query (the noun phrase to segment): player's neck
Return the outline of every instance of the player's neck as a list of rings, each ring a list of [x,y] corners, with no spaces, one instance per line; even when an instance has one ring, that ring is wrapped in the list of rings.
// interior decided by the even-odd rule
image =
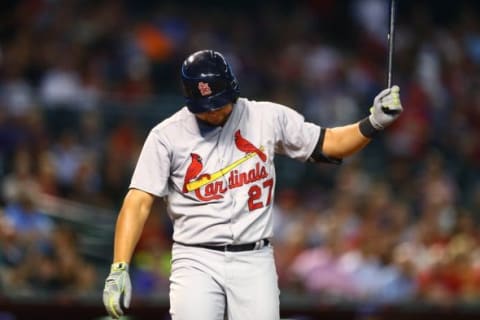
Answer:
[[[228,103],[225,107],[215,110],[199,114],[196,114],[196,118],[199,124],[214,128],[219,127],[223,127],[228,120],[233,110],[233,105]]]
[[[196,118],[198,124],[200,128],[201,129],[207,131],[213,130],[220,127],[223,127],[226,123],[230,117],[230,113],[228,116],[227,115],[223,121],[223,122],[217,124],[215,123],[211,123],[207,121],[201,119],[197,117]]]

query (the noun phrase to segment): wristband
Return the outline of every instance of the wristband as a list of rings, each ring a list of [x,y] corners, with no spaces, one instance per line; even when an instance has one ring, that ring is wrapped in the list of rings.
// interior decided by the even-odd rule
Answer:
[[[111,272],[120,271],[128,271],[128,263],[124,262],[116,262],[111,265]]]
[[[362,135],[368,138],[372,138],[381,130],[376,129],[372,124],[368,116],[359,122],[359,129]]]

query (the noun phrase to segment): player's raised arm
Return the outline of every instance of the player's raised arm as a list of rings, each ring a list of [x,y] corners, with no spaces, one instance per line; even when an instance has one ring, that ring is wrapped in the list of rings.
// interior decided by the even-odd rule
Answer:
[[[395,121],[403,110],[400,100],[398,85],[391,88],[385,89],[375,97],[370,116],[354,124],[326,129],[322,149],[322,153],[329,157],[340,159],[353,154],[361,149],[368,144],[372,137]]]

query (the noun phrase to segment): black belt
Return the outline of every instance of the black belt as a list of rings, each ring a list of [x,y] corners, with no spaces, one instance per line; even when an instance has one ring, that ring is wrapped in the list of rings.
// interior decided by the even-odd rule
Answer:
[[[187,244],[179,242],[176,242],[184,246],[188,246],[204,248],[219,251],[224,251],[235,252],[246,251],[257,250],[269,245],[270,241],[267,239],[263,239],[256,242],[243,244],[216,245],[193,244]]]

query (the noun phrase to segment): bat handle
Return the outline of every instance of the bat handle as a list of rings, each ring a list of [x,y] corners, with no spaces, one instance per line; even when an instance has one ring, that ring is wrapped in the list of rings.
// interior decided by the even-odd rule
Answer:
[[[398,110],[391,110],[385,107],[382,107],[382,110],[385,114],[394,115],[398,114],[400,111]]]
[[[388,54],[387,77],[387,88],[391,88],[392,82],[392,71],[393,59],[394,43],[395,21],[395,0],[390,0],[390,18],[389,31],[387,36],[388,40]],[[397,110],[391,110],[382,106],[382,111],[387,114],[394,115],[400,112]]]
[[[390,88],[391,86],[392,79],[393,59],[394,45],[395,31],[395,18],[396,14],[395,12],[396,2],[395,0],[391,0],[390,3],[390,14],[389,29],[387,37],[388,54],[387,77],[387,87]]]

